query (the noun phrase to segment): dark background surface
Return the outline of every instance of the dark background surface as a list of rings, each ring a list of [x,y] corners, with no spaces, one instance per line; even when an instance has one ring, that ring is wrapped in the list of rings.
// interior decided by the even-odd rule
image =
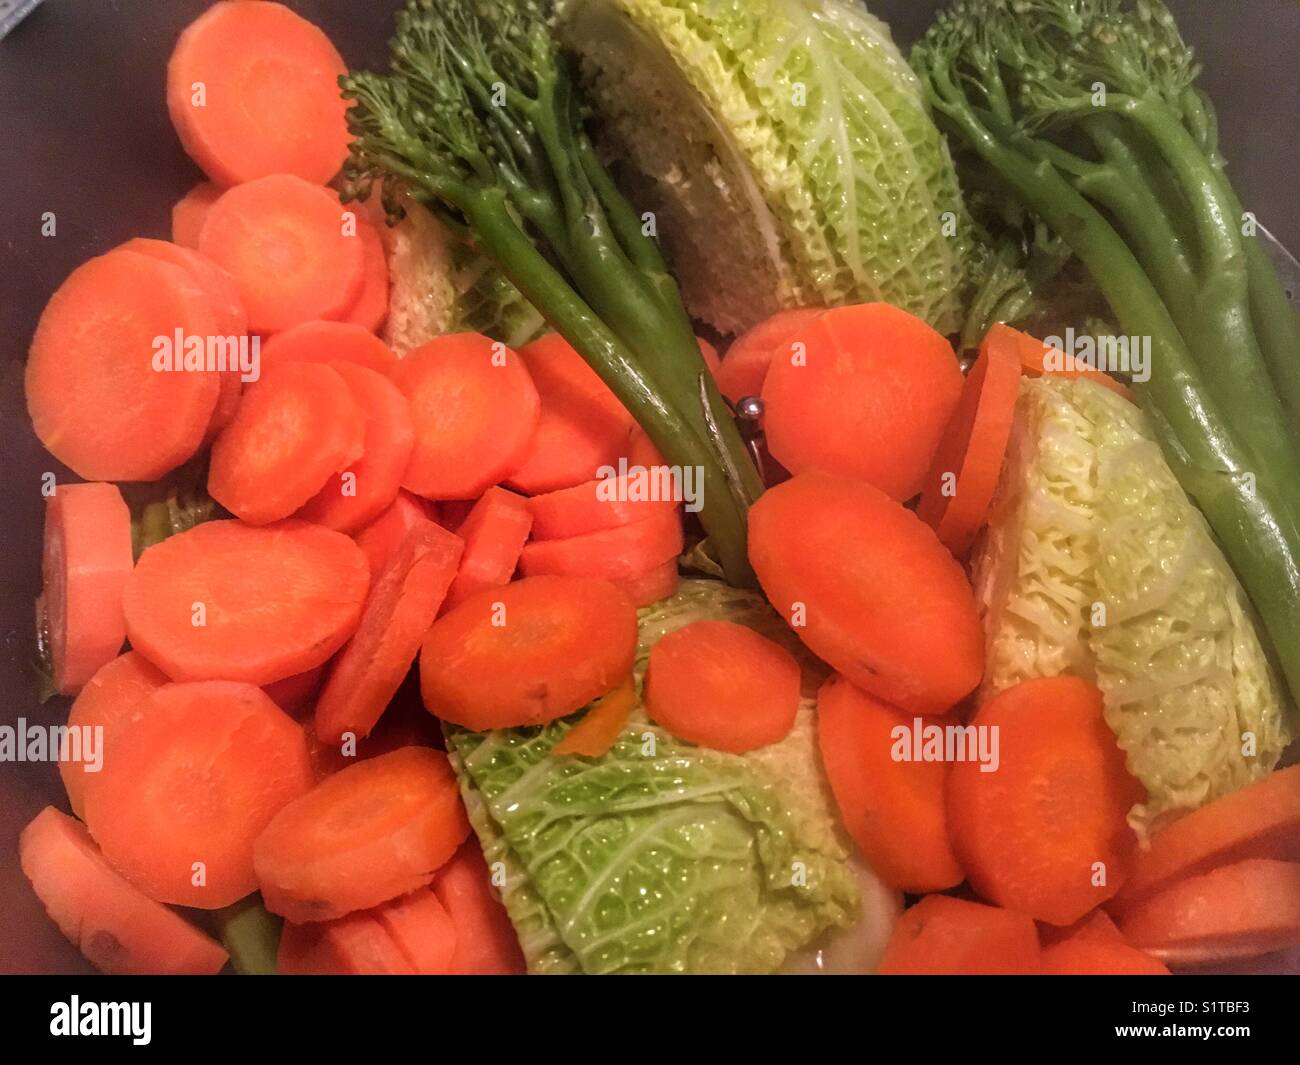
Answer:
[[[201,175],[185,156],[170,127],[164,100],[164,67],[179,31],[208,5],[206,0],[49,0],[0,43],[0,186],[4,191],[0,249],[0,471],[5,488],[0,510],[0,722],[63,720],[66,701],[37,705],[32,661],[32,602],[38,591],[42,518],[41,473],[53,470],[62,481],[67,474],[36,442],[26,416],[22,385],[22,361],[40,310],[59,283],[82,261],[134,236],[170,237],[170,207]],[[1206,66],[1202,82],[1218,108],[1224,149],[1245,207],[1295,252],[1300,250],[1300,216],[1295,207],[1298,156],[1294,125],[1300,96],[1300,7],[1291,0],[1173,0],[1170,6]],[[53,765],[0,764],[0,972],[87,972],[86,964],[46,918],[18,869],[15,840],[21,828],[44,804],[65,802]],[[397,0],[287,0],[289,6],[324,29],[351,66],[380,65]],[[938,4],[925,0],[873,0],[869,8],[892,25],[896,39],[907,45],[924,30]],[[57,237],[41,237],[41,215],[51,210],[57,217]]]

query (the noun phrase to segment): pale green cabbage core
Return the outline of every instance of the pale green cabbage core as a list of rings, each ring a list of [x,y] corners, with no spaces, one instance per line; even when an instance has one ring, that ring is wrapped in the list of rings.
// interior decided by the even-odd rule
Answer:
[[[814,721],[814,696],[823,673],[798,648],[786,628],[759,597],[712,581],[685,581],[676,596],[642,611],[636,677],[640,685],[650,648],[661,636],[695,619],[719,617],[749,625],[797,652],[806,668],[804,697],[793,732],[781,742],[741,756],[706,750],[675,739],[637,709],[615,747],[601,759],[551,755],[550,750],[582,714],[539,728],[477,733],[448,729],[449,749],[471,817],[489,864],[500,862],[506,879],[502,894],[532,973],[769,973],[828,929],[848,927],[858,916],[859,892],[819,762]]]

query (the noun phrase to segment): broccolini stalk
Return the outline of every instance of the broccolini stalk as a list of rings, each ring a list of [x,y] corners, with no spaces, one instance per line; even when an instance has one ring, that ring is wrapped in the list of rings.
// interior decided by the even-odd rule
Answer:
[[[231,965],[239,975],[275,975],[277,970],[276,960],[283,919],[268,912],[263,905],[259,894],[252,894],[229,906],[216,911],[214,917],[221,941],[230,956]]]
[[[752,584],[746,549],[746,508],[763,487],[729,411],[707,372],[678,290],[655,245],[600,164],[582,127],[573,85],[548,27],[549,3],[525,0],[411,0],[398,16],[389,74],[360,73],[341,79],[354,139],[346,172],[349,196],[366,197],[376,179],[399,184],[470,234],[523,294],[579,352],[639,421],[671,465],[699,467],[704,475],[702,521],[730,582]]]
[[[1300,692],[1300,465],[1283,411],[1296,397],[1277,393],[1294,386],[1270,367],[1295,320],[1260,283],[1260,267],[1244,250],[1238,211],[1215,151],[1212,113],[1190,86],[1197,70],[1166,9],[1154,0],[959,0],[941,13],[911,57],[933,104],[946,124],[1004,179],[1013,196],[1055,231],[1088,268],[1124,332],[1152,338],[1151,379],[1134,384],[1155,425],[1172,468],[1206,515],[1265,623],[1293,693]]]

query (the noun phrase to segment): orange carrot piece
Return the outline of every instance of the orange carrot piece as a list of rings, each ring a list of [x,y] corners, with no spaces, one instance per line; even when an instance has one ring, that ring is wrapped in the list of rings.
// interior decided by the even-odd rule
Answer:
[[[254,527],[230,520],[208,522],[166,539],[144,552],[128,580],[123,599],[128,633],[132,646],[175,680],[227,679],[263,685],[301,673],[325,662],[355,631],[370,584],[366,557],[347,536],[293,519],[270,526]]]
[[[879,969],[881,975],[1031,975],[1041,972],[1042,957],[1034,921],[1023,914],[943,895],[929,895],[905,911],[894,928]]]
[[[323,488],[298,511],[298,516],[343,532],[355,532],[375,519],[395,500],[414,445],[414,434],[409,407],[404,397],[386,377],[367,368],[340,361],[331,368],[342,377],[364,417],[364,446],[361,456],[345,470],[329,477]]]
[[[628,472],[617,476],[593,479],[571,487],[530,497],[527,505],[533,517],[533,536],[535,540],[563,539],[631,524],[654,516],[663,511],[675,511],[679,504],[673,480],[646,466],[633,470],[629,462]]]
[[[284,807],[259,836],[254,847],[254,863],[266,908],[296,922],[327,920],[399,897],[428,884],[439,867],[449,860],[470,832],[454,774],[444,754],[424,747],[407,747],[353,765],[324,779],[305,795]]]
[[[369,524],[353,534],[355,541],[365,554],[370,566],[372,579],[377,579],[389,560],[413,527],[427,520],[437,520],[437,509],[435,505],[401,489],[391,505]]]
[[[644,607],[668,598],[676,593],[679,583],[678,559],[674,558],[637,576],[618,580],[612,582],[623,591],[637,608]]]
[[[123,720],[112,733],[113,747],[105,753],[103,768],[83,791],[87,826],[109,862],[130,881],[157,901],[206,909],[224,907],[251,893],[258,886],[253,871],[253,842],[279,809],[308,791],[314,781],[302,729],[254,685],[211,681],[166,685],[153,692],[129,722]]]
[[[429,520],[412,529],[379,578],[374,582],[356,633],[338,656],[315,705],[315,733],[323,742],[338,742],[349,732],[357,736],[368,736],[406,676],[454,578],[464,545],[460,539]]]
[[[857,686],[905,710],[924,714],[945,712],[976,687],[983,673],[983,638],[974,596],[963,571],[925,523],[872,485],[807,472],[769,489],[750,510],[749,558],[769,600],[807,646]]]
[[[169,682],[167,677],[137,652],[130,651],[105,664],[80,691],[70,710],[67,723],[69,729],[85,735],[84,729],[101,729],[98,756],[101,760],[104,749],[114,742],[113,736],[119,725],[137,713],[153,692]],[[81,760],[60,759],[58,769],[73,812],[79,817],[84,816],[84,791],[91,778],[97,775],[93,770],[94,758],[83,747]]]
[[[450,916],[432,889],[424,887],[375,908],[370,912],[397,946],[416,975],[445,975],[453,972],[452,965],[457,943],[457,931]]]
[[[471,837],[436,874],[431,886],[455,925],[456,941],[450,969],[456,975],[523,975],[525,964],[513,926],[493,886],[492,875],[485,861],[477,839]]]
[[[1300,765],[1288,766],[1179,818],[1153,836],[1148,849],[1139,853],[1133,871],[1114,902],[1119,909],[1170,886],[1174,881],[1209,872],[1212,868],[1252,858],[1296,859],[1300,854]]]
[[[216,2],[180,34],[167,66],[167,107],[184,149],[214,182],[227,187],[278,173],[294,174],[317,184],[329,181],[342,166],[350,139],[345,121],[346,104],[339,95],[337,80],[347,69],[337,51],[320,29],[279,3]]]
[[[598,699],[582,719],[554,746],[552,753],[556,755],[579,755],[592,758],[599,758],[610,750],[625,727],[629,717],[636,704],[636,688],[630,674],[622,683]]]
[[[1046,975],[1171,975],[1168,967],[1152,956],[1128,944],[1120,937],[1118,941],[1093,938],[1086,936],[1072,936],[1044,948],[1043,953],[1043,970]]]
[[[874,303],[829,309],[802,329],[802,346],[789,357],[773,359],[763,389],[765,441],[774,459],[793,474],[811,470],[867,481],[901,503],[917,494],[962,391],[963,376],[949,342],[921,319],[888,304]]]
[[[1004,324],[998,323],[991,327],[981,344],[981,349],[998,348],[1016,358],[1025,374],[1034,377],[1049,375],[1073,379],[1084,378],[1107,388],[1132,402],[1135,398],[1128,387],[1105,372],[1085,366],[1063,367],[1059,369],[1048,369],[1047,358],[1055,351],[1040,340]],[[1055,352],[1056,356],[1064,364],[1063,353]]]
[[[527,457],[539,416],[539,397],[525,364],[515,352],[481,334],[463,333],[439,337],[407,354],[391,372],[391,377],[410,401],[417,442],[404,480],[404,488],[430,499],[474,499],[513,472]]]
[[[142,893],[110,867],[81,823],[52,807],[46,807],[25,827],[19,838],[20,867],[52,920],[93,966],[103,972],[118,975],[211,975],[221,971],[229,957],[223,948],[175,913]]]
[[[738,754],[781,741],[792,729],[800,702],[801,671],[789,651],[751,629],[733,622],[703,619],[686,625],[660,638],[651,649],[643,694],[648,716],[679,738],[706,747]]]
[[[1300,862],[1269,859],[1251,859],[1216,868],[1204,874],[1178,881],[1128,907],[1119,918],[1119,928],[1129,942],[1174,967],[1202,965],[1300,947]]]
[[[270,367],[286,362],[314,362],[321,363],[350,362],[387,375],[397,363],[397,357],[381,339],[357,323],[345,321],[311,320],[286,329],[265,340],[261,347],[261,363],[264,374]]]
[[[940,540],[959,558],[965,555],[985,522],[1000,478],[1013,423],[1020,382],[1020,365],[1013,352],[1001,345],[988,343],[987,338],[968,376],[959,402],[928,471],[916,514],[935,530]]]
[[[479,500],[451,500],[441,502],[436,504],[431,501],[424,501],[427,506],[437,511],[437,521],[450,531],[459,533],[461,527]]]
[[[733,404],[748,396],[760,396],[770,365],[776,355],[794,355],[794,343],[801,341],[801,331],[824,312],[824,308],[811,307],[780,310],[739,336],[728,348],[715,375],[720,391]]]
[[[313,319],[336,319],[344,316],[360,294],[365,275],[362,242],[343,234],[342,207],[326,189],[289,174],[276,174],[230,188],[211,208],[200,235],[199,250],[232,275],[247,313],[250,331],[269,334]]]
[[[197,250],[201,230],[210,208],[225,190],[210,181],[201,181],[194,186],[173,206],[171,215],[172,239],[175,244]]]
[[[894,708],[836,675],[821,685],[817,706],[817,734],[823,762],[843,823],[873,871],[892,888],[918,894],[952,888],[965,878],[950,844],[945,807],[946,763],[911,759],[910,752],[914,716]],[[908,759],[896,757],[900,729]]]
[[[362,911],[348,914],[333,920],[302,924],[287,922],[283,925],[277,953],[276,972],[280,975],[416,975],[416,969],[378,918],[377,911]]]
[[[43,311],[31,345],[25,376],[27,404],[36,434],[51,453],[85,480],[154,481],[192,456],[202,442],[217,402],[219,383],[216,373],[155,369],[156,337],[209,336],[217,333],[217,318],[210,297],[187,270],[152,257],[118,250],[93,259],[76,269],[54,294]]]
[[[357,235],[362,244],[364,268],[364,275],[361,292],[343,320],[358,325],[377,334],[387,320],[389,300],[389,272],[386,253],[382,239],[376,226],[367,219],[357,215]]]
[[[639,425],[632,428],[625,450],[628,468],[638,468],[653,469],[666,466],[666,460],[645,431]]]
[[[362,457],[375,401],[374,393],[366,392],[364,400],[336,368],[317,364],[284,364],[271,369],[246,391],[233,421],[219,435],[212,450],[207,483],[210,495],[232,513],[250,524],[263,525],[289,517],[316,497],[337,473],[348,469]],[[337,511],[321,503],[308,514],[315,520],[324,511],[332,524],[338,521]],[[385,415],[403,407],[398,395],[385,405]],[[400,436],[400,424],[393,435]]]
[[[283,710],[293,716],[314,700],[323,682],[326,668],[322,665],[262,686],[264,692]]]
[[[971,723],[978,729],[996,730],[999,746],[997,771],[983,773],[977,761],[960,761],[951,767],[948,779],[948,817],[953,846],[974,890],[985,898],[1051,924],[1069,925],[1117,893],[1132,867],[1137,840],[1125,821],[1129,808],[1144,797],[1143,789],[1126,771],[1123,755],[1102,715],[1102,696],[1096,686],[1080,678],[1061,676],[1028,680],[999,693],[981,706]]]
[[[126,634],[122,602],[124,588],[133,566],[130,513],[117,486],[104,483],[56,485],[52,496],[47,499],[42,567],[44,607],[55,685],[60,694],[75,694],[120,650]]]
[[[532,517],[525,499],[501,487],[492,487],[485,492],[458,528],[457,533],[464,542],[464,551],[458,571],[446,598],[444,609],[449,609],[476,592],[508,583],[513,576],[532,524]]]
[[[697,343],[706,368],[712,376],[716,377],[721,365],[721,359],[715,346],[707,340],[701,337],[697,337]]]
[[[520,557],[520,570],[526,576],[546,575],[583,576],[618,581],[634,579],[676,558],[683,548],[682,522],[676,511],[661,509],[652,516],[630,524],[558,540],[535,541],[525,545]]]
[[[1116,944],[1126,944],[1125,938],[1106,911],[1098,909],[1092,911],[1073,924],[1065,926],[1059,926],[1044,924],[1040,926],[1040,940],[1045,948],[1061,943],[1069,939],[1076,939],[1080,941]]]
[[[573,577],[529,577],[473,595],[441,617],[428,632],[419,658],[422,693],[426,708],[438,718],[478,731],[541,724],[572,713],[613,688],[631,670],[636,644],[636,613],[627,597],[609,582]]]

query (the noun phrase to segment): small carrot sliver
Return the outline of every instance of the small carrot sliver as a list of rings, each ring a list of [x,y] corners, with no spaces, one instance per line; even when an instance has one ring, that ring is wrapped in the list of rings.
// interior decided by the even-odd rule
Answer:
[[[21,832],[18,849],[21,868],[52,920],[95,968],[114,975],[213,975],[221,970],[229,957],[221,945],[185,921],[181,916],[142,893],[110,867],[81,823],[52,807],[46,807]]]
[[[201,181],[194,186],[173,206],[171,216],[172,240],[178,245],[197,250],[201,230],[207,216],[208,211],[225,190],[211,181]]]
[[[800,702],[801,670],[791,652],[744,625],[720,620],[701,620],[686,625],[658,639],[650,652],[643,693],[646,710],[651,719],[681,739],[712,749],[741,753],[778,742],[791,732]]]
[[[1043,949],[1043,970],[1048,975],[1169,975],[1170,971],[1161,961],[1123,941],[1109,941],[1087,938],[1071,937]]]
[[[492,874],[487,865],[477,839],[470,837],[450,861],[439,870],[433,881],[433,889],[452,920],[456,931],[456,943],[450,969],[456,975],[522,975],[525,971],[525,962],[511,921],[493,886]]]
[[[232,422],[220,433],[213,445],[207,483],[210,495],[235,516],[260,526],[289,517],[323,491],[332,477],[352,466],[363,454],[374,397],[369,392],[362,402],[338,369],[318,364],[281,365],[273,368],[247,389]],[[392,404],[401,410],[400,397],[394,397]]]
[[[631,671],[637,637],[635,608],[622,592],[607,582],[574,577],[531,577],[475,594],[442,616],[429,631],[421,651],[420,674],[425,707],[438,718],[478,731],[541,724],[572,713],[613,688]]]
[[[810,307],[781,310],[740,335],[728,348],[715,375],[721,393],[734,404],[748,396],[760,396],[771,363],[776,353],[793,354],[793,345],[800,341],[800,331],[823,313],[825,308]]]
[[[208,522],[169,538],[145,551],[129,578],[123,599],[130,644],[175,680],[228,679],[262,685],[301,673],[325,662],[351,636],[358,622],[370,582],[366,557],[347,536],[311,524],[293,520],[259,528],[228,520]]]
[[[492,487],[477,501],[456,531],[465,546],[459,569],[446,598],[444,609],[449,609],[476,592],[508,583],[513,576],[532,525],[532,517],[525,499],[501,487]]]
[[[547,575],[584,576],[616,581],[632,579],[675,558],[683,549],[683,535],[681,519],[675,510],[661,509],[651,516],[630,524],[563,539],[535,541],[525,545],[520,557],[520,570],[526,576]]]
[[[424,747],[406,747],[353,765],[320,781],[312,791],[284,807],[259,836],[254,847],[254,863],[266,907],[296,922],[327,920],[382,903],[427,885],[438,868],[448,861],[470,832],[454,773],[444,754]]]
[[[423,887],[369,911],[392,939],[417,975],[445,975],[453,972],[452,964],[457,944],[457,930],[450,916],[433,890],[428,887]]]
[[[75,694],[120,650],[126,634],[122,595],[133,566],[130,513],[117,486],[104,483],[56,485],[52,496],[47,498],[42,569],[44,606],[55,684],[61,694]]]
[[[270,334],[313,319],[336,319],[345,315],[360,293],[364,279],[364,255],[360,241],[343,233],[342,207],[326,189],[289,174],[276,174],[230,188],[211,208],[200,235],[199,250],[232,275],[248,315],[250,331]]]
[[[357,213],[357,236],[362,243],[364,276],[361,290],[355,302],[344,317],[343,321],[361,326],[374,334],[382,328],[387,318],[389,302],[389,272],[386,253],[382,239],[375,225]]]
[[[102,769],[84,789],[86,824],[110,863],[142,891],[159,901],[206,909],[224,907],[251,893],[257,886],[253,870],[253,841],[282,806],[307,792],[314,781],[302,729],[254,685],[213,681],[166,685],[153,692],[129,722],[123,722],[113,731]]]
[[[858,689],[838,674],[825,682],[818,693],[817,732],[823,764],[844,825],[874,872],[893,888],[913,893],[945,890],[965,879],[949,840],[944,791],[947,772],[946,763],[911,759],[909,738],[906,759],[896,758],[898,731],[910,738],[915,718]]]
[[[325,666],[319,666],[262,686],[265,693],[283,710],[291,715],[296,713],[313,700],[322,685],[325,674]]]
[[[878,971],[883,975],[1030,975],[1040,973],[1042,958],[1036,929],[1032,919],[1019,913],[943,895],[929,895],[904,912],[895,926]]]
[[[981,345],[981,349],[998,348],[1015,358],[1026,375],[1035,377],[1047,375],[1069,378],[1084,378],[1107,388],[1132,402],[1134,398],[1132,391],[1124,384],[1103,371],[1084,365],[1069,365],[1064,354],[1034,337],[1001,323],[997,323],[990,328]],[[1047,362],[1050,356],[1062,362],[1061,367],[1050,367]]]
[[[398,362],[396,355],[380,338],[356,323],[343,321],[311,320],[291,327],[266,338],[260,349],[262,372],[283,362],[317,362],[321,363],[350,362],[387,375]]]
[[[208,294],[185,269],[149,256],[117,250],[86,262],[69,276],[47,303],[33,337],[25,374],[26,401],[36,434],[50,452],[85,480],[154,481],[192,456],[204,438],[218,399],[219,381],[215,373],[155,369],[156,338],[176,335],[206,337],[217,333],[217,316]]]
[[[212,5],[180,34],[167,66],[167,107],[186,153],[215,181],[227,187],[277,173],[291,173],[316,183],[328,182],[343,165],[349,140],[345,116],[347,104],[340,97],[336,79],[348,71],[337,51],[320,29],[279,3],[220,2]]]
[[[642,574],[612,582],[623,591],[637,608],[644,607],[671,597],[677,590],[679,583],[678,559],[674,558],[662,564],[654,567]]]
[[[552,753],[558,755],[579,755],[592,758],[600,757],[609,751],[625,727],[629,717],[636,704],[636,687],[630,675],[622,683],[597,700],[584,716],[554,747]]]
[[[1015,415],[1020,379],[1020,364],[1013,351],[986,338],[978,357],[968,375],[957,408],[949,423],[926,476],[916,514],[935,530],[940,540],[959,558],[966,554],[986,519],[999,481]]]
[[[298,516],[343,532],[353,533],[375,519],[395,500],[414,444],[414,433],[406,399],[386,377],[362,366],[340,362],[331,366],[343,379],[364,417],[364,444],[361,456],[345,470],[330,476],[321,490],[298,511]]]
[[[452,582],[463,548],[461,539],[428,520],[413,528],[372,587],[355,636],[339,654],[318,697],[315,710],[315,733],[324,743],[339,742],[348,731],[359,737],[368,736],[401,684],[420,649],[422,639],[433,622]]]
[[[333,920],[302,924],[284,923],[277,951],[276,972],[280,975],[416,975],[416,969],[372,910],[348,914]]]
[[[391,505],[370,523],[353,534],[354,540],[366,555],[374,580],[378,577],[411,528],[426,520],[437,520],[436,507],[431,503],[401,489]]]
[[[594,479],[571,487],[529,497],[527,505],[533,517],[533,537],[537,540],[562,539],[615,528],[651,517],[662,511],[674,511],[679,504],[674,480],[652,468],[642,467],[633,469],[629,463],[627,473]]]
[[[474,499],[514,471],[526,459],[539,416],[539,397],[525,364],[515,352],[479,333],[443,335],[408,353],[390,373],[411,404],[416,443],[403,483],[408,490],[430,499]]]

